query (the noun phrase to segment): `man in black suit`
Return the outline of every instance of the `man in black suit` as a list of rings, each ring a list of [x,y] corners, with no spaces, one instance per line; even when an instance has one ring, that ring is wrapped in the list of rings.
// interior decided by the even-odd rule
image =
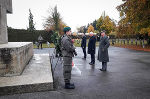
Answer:
[[[95,53],[96,43],[96,39],[93,33],[94,32],[90,32],[90,38],[88,44],[88,54],[92,55],[91,56],[91,62],[88,64],[93,65],[95,64]]]
[[[81,46],[84,54],[84,58],[82,59],[86,59],[86,38],[85,34],[82,35],[82,39]]]

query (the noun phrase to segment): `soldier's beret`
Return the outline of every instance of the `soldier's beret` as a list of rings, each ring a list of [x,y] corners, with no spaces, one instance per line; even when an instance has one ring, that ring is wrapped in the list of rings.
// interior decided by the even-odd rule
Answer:
[[[65,27],[63,31],[66,32],[67,32],[72,29],[69,27]]]

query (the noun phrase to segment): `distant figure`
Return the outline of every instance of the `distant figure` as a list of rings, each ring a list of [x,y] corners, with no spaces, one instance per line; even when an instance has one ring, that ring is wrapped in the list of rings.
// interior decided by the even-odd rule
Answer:
[[[95,54],[96,42],[96,38],[93,33],[94,32],[90,32],[90,38],[88,44],[88,54],[92,55],[91,56],[91,62],[88,64],[93,65],[95,64]]]
[[[36,40],[35,44],[39,50],[39,44]]]
[[[48,48],[50,48],[50,44],[47,40],[47,44]]]
[[[84,58],[82,59],[86,59],[86,37],[84,33],[82,36],[81,46],[84,54]]]
[[[43,40],[44,40],[42,36],[40,35],[38,38],[39,45],[39,47],[40,45],[42,50],[42,46]]]
[[[99,44],[98,57],[98,59],[101,63],[102,61],[102,69],[99,70],[103,71],[107,71],[107,62],[109,62],[108,49],[109,45],[110,47],[109,38],[106,36],[105,31],[103,31],[102,33],[101,31],[101,36]]]

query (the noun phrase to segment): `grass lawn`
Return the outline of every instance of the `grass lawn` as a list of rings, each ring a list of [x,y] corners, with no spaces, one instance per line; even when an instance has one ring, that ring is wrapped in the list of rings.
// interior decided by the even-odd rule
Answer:
[[[56,46],[52,43],[50,43],[50,47],[47,47],[49,46],[45,43],[43,43],[42,46],[44,48],[54,48]],[[33,47],[36,48],[38,47],[34,44]]]
[[[135,50],[146,51],[150,51],[150,46],[146,45],[143,49],[143,46],[141,46],[139,41],[138,40],[138,45],[135,44],[135,40],[133,43],[133,45],[132,45],[130,40],[129,44],[128,45],[126,41],[126,44],[123,44],[122,42],[122,44],[119,42],[120,43],[116,42],[113,46],[111,40],[110,41],[110,42],[111,46],[119,47],[132,49]],[[75,39],[75,41],[74,45],[77,47],[81,47],[81,39]],[[49,46],[45,43],[43,43],[43,48],[53,48],[56,46],[52,43],[50,43],[50,47],[47,47]],[[96,42],[96,46],[98,47],[99,46],[99,42]],[[38,48],[37,47],[34,43],[34,48]],[[87,48],[88,46],[88,39],[87,41]],[[147,43],[145,40],[145,45]]]
[[[52,43],[50,43],[50,47],[47,47],[49,46],[45,43],[43,43],[42,46],[44,48],[54,48],[56,46]],[[77,47],[81,47],[81,39],[77,40],[76,39],[74,45]],[[99,42],[96,42],[96,46],[99,46]],[[34,48],[38,48],[37,47],[34,43]],[[87,47],[88,45],[88,39],[87,41]]]

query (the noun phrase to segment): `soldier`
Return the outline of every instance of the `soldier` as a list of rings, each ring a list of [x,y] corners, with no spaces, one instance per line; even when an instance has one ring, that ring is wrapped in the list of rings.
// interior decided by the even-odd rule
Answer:
[[[64,67],[63,65],[63,71],[65,86],[66,89],[74,89],[75,87],[75,85],[70,83],[71,78],[72,64],[72,57],[74,57],[74,55],[78,55],[77,54],[75,50],[75,48],[73,44],[72,39],[68,36],[71,35],[71,28],[69,27],[65,27],[64,30],[64,34],[61,39],[61,47],[63,59],[64,64],[63,62]]]
[[[106,71],[107,69],[107,62],[109,62],[108,50],[109,44],[110,46],[109,40],[105,33],[105,31],[103,31],[102,33],[101,31],[101,36],[99,46],[98,55],[98,59],[101,63],[102,61],[102,69],[99,69],[102,71]]]

